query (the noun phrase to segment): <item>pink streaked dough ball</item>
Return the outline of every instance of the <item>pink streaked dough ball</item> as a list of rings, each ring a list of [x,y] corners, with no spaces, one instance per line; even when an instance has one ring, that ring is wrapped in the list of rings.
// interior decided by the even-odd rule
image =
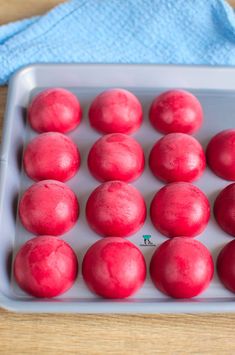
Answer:
[[[206,150],[208,164],[215,174],[224,179],[234,181],[235,179],[235,129],[229,129],[219,133],[212,138],[207,147],[207,152]]]
[[[102,133],[124,133],[128,134],[132,133],[137,130],[140,126],[142,122],[143,116],[142,107],[138,99],[130,92],[126,90],[122,89],[111,89],[103,92],[96,97],[92,103],[90,107],[89,114],[90,123],[93,128]]]
[[[51,180],[45,180],[34,184],[25,191],[20,201],[19,208],[19,216],[24,227],[29,231],[37,235],[49,235],[58,236],[63,234],[71,229],[77,221],[79,214],[79,206],[78,201],[73,191],[62,182]]]
[[[214,206],[214,213],[216,221],[225,232],[235,237],[235,183],[232,183],[226,187],[220,192],[215,201]]]
[[[172,90],[165,92],[155,98],[151,106],[149,116],[150,116],[150,120],[155,129],[165,134],[176,132],[186,133],[190,134],[196,131],[201,127],[203,119],[203,111],[200,103],[196,97],[189,92],[181,90]]]
[[[144,283],[146,276],[146,266],[144,258],[139,249],[132,243],[122,238],[116,237],[111,237],[100,240],[91,246],[86,253],[83,260],[82,269],[83,277],[87,285],[91,291],[105,298],[124,298],[128,297],[137,291]]]
[[[65,133],[74,129],[79,125],[82,116],[82,112],[80,104],[78,100],[75,95],[71,92],[67,90],[59,88],[54,88],[52,89],[48,89],[41,92],[34,97],[28,109],[28,118],[31,125],[34,130],[38,132],[56,132]]]
[[[217,261],[217,272],[221,282],[222,282],[224,286],[232,292],[235,293],[235,240],[232,240],[232,241],[225,245],[221,251],[220,252]]]
[[[27,242],[21,247],[16,256],[14,263],[14,276],[19,286],[26,292],[33,296],[40,298],[49,298],[57,296],[65,292],[72,287],[77,276],[78,270],[78,263],[76,255],[70,246],[62,240],[51,236],[40,236],[32,239]]]
[[[93,191],[89,197],[86,207],[86,214],[87,220],[90,226],[96,233],[106,237],[110,236],[125,237],[135,233],[143,226],[146,218],[146,207],[144,199],[138,190],[134,187],[124,182],[118,181],[112,181],[101,184]]]
[[[29,142],[25,150],[23,158],[23,162],[26,173],[32,180],[38,181],[48,179],[58,180],[63,182],[68,180],[76,174],[80,166],[80,155],[77,147],[72,140],[63,134],[54,132],[47,132],[39,135]]]
[[[197,187],[189,183],[181,182],[169,184],[160,189],[155,195],[152,201],[150,209],[150,214],[152,222],[155,227],[159,232],[168,237],[193,237],[201,233],[206,227],[209,221],[210,215],[210,205],[208,200],[204,193]]]
[[[178,237],[165,242],[158,247],[152,257],[150,265],[150,274],[153,282],[157,289],[170,296],[176,298],[189,298],[197,296],[208,287],[212,279],[214,271],[213,259],[208,249],[203,244],[196,240],[181,238]]]
[[[180,181],[191,182],[199,178],[204,172],[206,165],[206,158],[202,147],[198,141],[192,136],[182,133],[172,133],[163,137],[155,143],[151,151],[149,159],[149,165],[151,170],[155,177],[167,182],[173,182]]]
[[[144,169],[145,159],[143,150],[139,143],[134,139],[127,135],[119,133],[115,133],[113,134],[105,135],[96,142],[91,149],[88,156],[88,166],[90,171],[94,177],[102,182],[112,180],[120,180],[128,182],[135,180],[141,175]]]

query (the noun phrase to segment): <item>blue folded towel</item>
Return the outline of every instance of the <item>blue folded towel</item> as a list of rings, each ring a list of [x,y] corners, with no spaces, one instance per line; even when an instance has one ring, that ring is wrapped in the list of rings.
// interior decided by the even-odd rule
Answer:
[[[12,73],[21,67],[31,63],[45,63],[49,62],[68,63],[172,63],[222,65],[235,65],[235,18],[233,9],[223,0],[95,0],[72,0],[56,7],[45,15],[9,24],[0,27],[0,84],[6,83]]]

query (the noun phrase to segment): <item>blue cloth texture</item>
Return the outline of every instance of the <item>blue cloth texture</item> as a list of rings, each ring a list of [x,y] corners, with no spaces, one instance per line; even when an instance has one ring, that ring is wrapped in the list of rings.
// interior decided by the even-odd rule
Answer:
[[[35,63],[156,63],[227,65],[235,65],[235,17],[234,10],[223,0],[91,0],[72,0],[56,7],[44,15],[0,26],[0,84],[5,84],[13,73],[18,69],[28,64]]]

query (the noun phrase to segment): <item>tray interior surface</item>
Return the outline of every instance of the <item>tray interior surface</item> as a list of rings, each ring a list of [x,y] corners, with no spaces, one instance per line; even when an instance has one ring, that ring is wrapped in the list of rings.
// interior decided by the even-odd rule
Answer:
[[[22,192],[33,183],[24,173],[21,164],[23,147],[37,134],[31,130],[26,121],[26,110],[28,103],[37,93],[45,88],[48,84],[31,87],[26,85],[22,89],[21,95],[14,93],[9,97],[15,100],[9,103],[7,119],[9,119],[8,126],[3,132],[8,136],[4,138],[1,162],[2,166],[2,186],[1,215],[2,245],[0,249],[1,262],[0,267],[0,274],[3,280],[1,290],[8,298],[16,301],[39,302],[26,294],[17,286],[12,275],[12,260],[16,252],[23,243],[33,236],[22,227],[17,215],[17,203]],[[71,245],[77,254],[80,268],[78,278],[74,286],[65,294],[49,302],[53,303],[60,303],[69,302],[88,302],[100,304],[107,301],[99,298],[90,292],[84,283],[81,273],[81,266],[84,254],[89,247],[97,240],[101,238],[92,231],[87,224],[85,217],[85,205],[90,193],[99,183],[90,174],[87,167],[87,155],[92,145],[101,135],[90,127],[87,113],[91,100],[108,85],[93,86],[71,87],[65,78],[66,69],[60,86],[67,88],[76,94],[80,101],[83,109],[83,117],[81,125],[69,135],[79,147],[82,162],[78,174],[67,183],[77,195],[80,206],[80,216],[76,227],[61,237]],[[235,90],[224,90],[211,88],[205,89],[195,88],[189,84],[183,87],[177,80],[167,89],[176,88],[188,89],[197,96],[203,106],[204,114],[204,123],[199,132],[194,135],[205,148],[210,138],[219,131],[229,128],[234,128],[235,118]],[[146,166],[143,175],[133,183],[143,194],[149,211],[150,203],[154,195],[164,184],[153,177],[148,166],[148,157],[153,144],[162,136],[151,127],[148,117],[148,111],[153,98],[168,87],[158,87],[157,82],[155,87],[142,87],[138,85],[123,85],[122,87],[132,91],[141,101],[144,111],[144,121],[142,127],[133,135],[141,144],[145,152]],[[128,239],[139,247],[144,255],[148,268],[151,257],[156,247],[168,239],[155,230],[151,223],[148,213],[146,222],[142,229]],[[219,251],[227,243],[232,240],[232,237],[223,232],[216,223],[211,212],[211,218],[206,230],[196,238],[210,249],[215,263]],[[148,274],[145,284],[134,296],[121,302],[134,303],[146,303],[159,304],[159,311],[162,303],[181,303],[186,301],[177,301],[166,296],[155,289]],[[208,289],[199,296],[190,301],[194,302],[233,302],[235,297],[220,284],[216,272]],[[206,193],[213,207],[214,200],[219,191],[230,183],[216,176],[207,168],[203,176],[194,183]],[[151,240],[154,246],[143,246],[143,234],[152,234]],[[17,85],[20,86],[22,77],[17,76]],[[111,301],[116,305],[120,302]],[[55,86],[52,79],[51,86]]]

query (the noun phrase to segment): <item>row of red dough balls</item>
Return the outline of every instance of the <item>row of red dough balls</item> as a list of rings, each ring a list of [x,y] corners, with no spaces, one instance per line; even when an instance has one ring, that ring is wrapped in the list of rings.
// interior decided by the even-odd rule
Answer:
[[[167,182],[176,181],[193,181],[201,175],[205,167],[205,157],[201,145],[193,138],[179,133],[193,133],[202,125],[203,113],[200,103],[197,98],[188,92],[180,90],[170,90],[155,98],[150,109],[150,119],[154,127],[163,133],[177,132],[178,134],[168,135],[157,142],[152,150],[150,157],[150,165],[153,172],[156,176]],[[64,133],[75,128],[81,121],[81,109],[80,104],[76,96],[67,90],[55,88],[46,90],[38,94],[31,102],[28,109],[28,117],[31,125],[37,132],[60,132]],[[130,92],[120,89],[111,89],[99,94],[92,103],[89,112],[90,123],[96,129],[104,133],[131,133],[139,127],[142,121],[142,107],[137,98]],[[39,160],[45,170],[51,162],[54,169],[60,173],[62,161],[69,166],[67,176],[62,168],[61,177],[62,181],[68,179],[75,173],[79,166],[80,158],[79,154],[69,141],[62,142],[62,138],[48,136],[43,136],[32,142],[25,157],[29,175],[36,180],[41,179],[56,178],[52,176],[40,176],[42,168],[34,169],[32,161]],[[120,156],[126,155],[133,165],[131,172],[127,171],[127,176],[123,176],[124,181],[131,181],[137,177],[143,167],[143,151],[136,141],[121,136],[117,138],[112,138],[114,142],[109,144],[110,137],[97,142],[91,153],[90,166],[94,174],[102,181],[117,179],[121,179],[122,176],[109,176],[102,163],[106,159],[110,165],[107,155],[114,156],[115,152],[120,150],[119,158],[116,156],[118,168],[120,163]],[[235,180],[235,130],[231,129],[221,132],[212,139],[207,148],[208,164],[216,174],[228,180]],[[53,143],[58,145],[58,149],[51,152],[51,159],[47,155],[49,146],[52,150]],[[61,154],[61,147],[64,143],[67,150]],[[124,175],[124,169],[128,164],[121,163],[121,167]],[[177,170],[177,164],[180,160],[180,168]],[[54,164],[52,158],[56,158]],[[172,164],[174,168],[171,172]]]
[[[86,216],[89,226],[98,234],[106,237],[110,236],[127,237],[137,232],[145,222],[147,212],[144,199],[140,192],[133,186],[118,180],[102,183],[90,195],[86,204]],[[207,226],[210,216],[210,204],[205,194],[197,187],[187,182],[175,182],[162,187],[153,197],[150,208],[150,215],[152,223],[159,232],[168,237],[193,237],[201,233]],[[78,220],[79,214],[79,204],[76,196],[72,190],[63,183],[53,180],[44,180],[34,184],[26,190],[20,200],[19,207],[19,216],[22,223],[27,230],[36,235],[50,235],[59,236],[70,230]],[[220,192],[215,201],[214,208],[215,217],[218,223],[225,232],[235,236],[235,216],[234,212],[235,200],[235,183],[232,183]]]
[[[24,152],[23,160],[24,164],[24,168],[28,176],[34,180],[38,181],[48,179],[54,179],[64,182],[73,177],[77,172],[80,166],[80,156],[79,151],[75,143],[68,137],[63,134],[55,132],[47,132],[39,135],[29,142]],[[166,182],[181,181],[187,181],[191,182],[199,178],[205,170],[206,164],[205,154],[199,142],[192,136],[182,133],[170,133],[158,140],[154,145],[149,156],[149,165],[154,176]],[[104,136],[97,140],[91,148],[88,155],[88,167],[93,176],[100,181],[119,180],[130,182],[138,178],[143,172],[145,165],[145,159],[143,150],[140,144],[133,138],[127,135],[119,133],[112,133]],[[209,165],[216,174],[228,180],[235,180],[235,138],[235,130],[226,130],[214,136],[208,145],[207,152],[207,158]]]
[[[78,260],[72,248],[63,240],[50,236],[39,236],[28,241],[19,250],[14,261],[14,276],[19,286],[28,293],[36,297],[48,298],[57,296],[65,292],[72,287],[77,277],[78,271]],[[146,277],[146,263],[141,251],[132,243],[120,237],[108,237],[100,240],[91,246],[85,254],[82,265],[82,272],[85,282],[91,291],[104,298],[126,298],[133,294],[142,287]],[[208,249],[199,241],[189,238],[177,237],[162,243],[155,251],[152,257],[149,269],[152,281],[157,289],[171,297],[178,298],[190,298],[196,296],[206,289],[212,279],[214,271],[213,259]],[[222,249],[217,260],[217,272],[221,281],[230,291],[235,292],[235,239]]]
[[[129,134],[134,132],[141,126],[143,119],[143,110],[140,101],[129,91],[122,89],[110,89],[103,92],[96,97],[91,104],[89,111],[89,117],[91,126],[102,133],[124,133]],[[28,113],[28,117],[32,128],[40,133],[54,131],[64,133],[71,131],[79,125],[82,115],[82,111],[80,103],[76,96],[68,90],[57,88],[53,88],[42,91],[34,97],[29,106]],[[197,98],[189,92],[181,90],[171,90],[161,94],[155,98],[151,106],[149,114],[150,120],[154,127],[163,134],[175,132],[192,133],[199,129],[203,120],[203,110]]]

